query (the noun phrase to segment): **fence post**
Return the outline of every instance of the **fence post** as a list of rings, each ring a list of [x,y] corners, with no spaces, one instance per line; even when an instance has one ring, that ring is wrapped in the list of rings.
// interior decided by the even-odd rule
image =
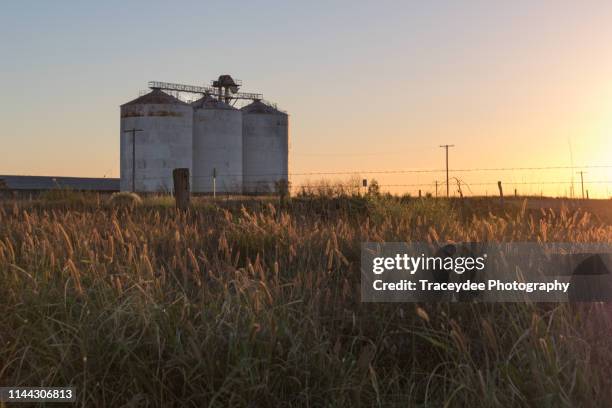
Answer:
[[[498,186],[500,197],[500,204],[503,208],[504,204],[504,198],[503,193],[502,182],[500,181],[498,181]]]
[[[216,199],[216,181],[217,173],[216,168],[213,168],[213,199]]]
[[[185,210],[189,207],[190,197],[189,172],[189,168],[177,168],[173,170],[174,194],[176,202],[176,207],[181,210]]]

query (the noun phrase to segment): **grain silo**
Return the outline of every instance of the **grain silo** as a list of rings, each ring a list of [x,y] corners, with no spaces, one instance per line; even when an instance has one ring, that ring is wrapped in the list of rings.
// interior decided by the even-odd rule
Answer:
[[[172,192],[172,170],[178,168],[192,168],[192,142],[193,110],[191,106],[168,94],[159,89],[153,89],[151,92],[125,104],[121,105],[120,142],[120,190],[125,191],[152,192]]]
[[[288,182],[288,115],[281,111],[259,100],[256,100],[242,108],[243,144],[243,184],[245,193],[270,193],[276,190],[278,182],[284,181]]]
[[[201,98],[191,104],[194,109],[193,124],[193,193],[213,193],[213,177],[215,185],[214,190],[218,193],[241,193],[242,186],[242,114],[239,110],[207,93]]]

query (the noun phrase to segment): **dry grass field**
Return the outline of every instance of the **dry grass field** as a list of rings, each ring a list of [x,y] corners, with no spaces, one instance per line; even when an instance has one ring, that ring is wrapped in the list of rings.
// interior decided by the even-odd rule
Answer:
[[[493,200],[402,199],[391,197],[304,197],[281,204],[274,200],[197,201],[187,213],[178,212],[167,199],[146,199],[139,207],[113,206],[106,197],[49,197],[36,201],[5,201],[0,208],[0,385],[76,386],[79,406],[303,407],[442,406],[540,406],[545,407],[606,406],[612,397],[612,311],[604,304],[369,304],[360,302],[359,248],[362,241],[497,241],[612,242],[612,201],[602,201],[593,209],[509,203],[502,211]]]

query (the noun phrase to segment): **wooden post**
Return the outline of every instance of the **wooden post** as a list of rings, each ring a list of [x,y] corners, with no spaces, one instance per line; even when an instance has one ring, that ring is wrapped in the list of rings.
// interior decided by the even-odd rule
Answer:
[[[503,208],[504,204],[504,198],[503,193],[502,182],[500,181],[498,181],[498,186],[500,197],[500,204]]]
[[[178,209],[185,210],[189,207],[190,197],[189,172],[189,168],[178,168],[173,170],[174,194],[176,202],[176,206]]]
[[[586,198],[588,201],[589,197],[589,191],[587,188],[586,193]]]
[[[517,190],[515,187],[514,191],[514,195],[516,199],[518,196]]]
[[[276,185],[276,189],[279,196],[279,201],[281,206],[285,205],[289,196],[289,184],[288,180],[284,179],[280,179],[275,183]]]
[[[421,189],[418,190],[419,196],[419,198],[422,198],[422,194]]]

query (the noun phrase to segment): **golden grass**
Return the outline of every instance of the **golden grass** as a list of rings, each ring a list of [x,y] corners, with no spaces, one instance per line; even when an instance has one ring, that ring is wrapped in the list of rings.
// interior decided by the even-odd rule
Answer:
[[[76,386],[80,406],[417,406],[602,406],[612,398],[610,372],[612,365],[609,309],[605,305],[445,304],[360,304],[359,244],[364,241],[475,241],[612,242],[612,226],[599,217],[579,211],[529,210],[526,205],[503,212],[488,204],[461,204],[432,199],[350,198],[324,198],[293,200],[281,207],[269,201],[230,202],[196,207],[186,212],[148,203],[131,211],[99,203],[67,208],[21,203],[0,207],[0,384],[6,385]]]

